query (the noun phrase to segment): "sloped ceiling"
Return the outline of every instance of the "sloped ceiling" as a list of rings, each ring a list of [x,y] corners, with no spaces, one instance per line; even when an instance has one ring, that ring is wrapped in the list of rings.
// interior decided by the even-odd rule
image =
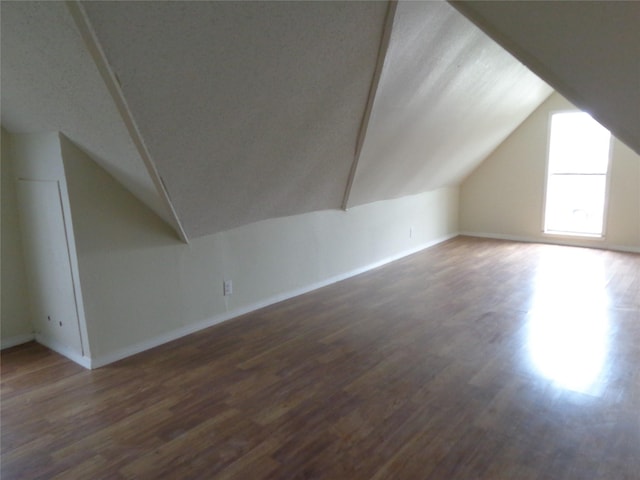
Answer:
[[[640,2],[636,1],[467,1],[454,1],[453,5],[475,22],[496,40],[573,103],[590,114],[630,147],[640,154]]]
[[[382,2],[86,2],[84,8],[110,64],[119,79],[121,87],[189,238],[227,229],[258,220],[319,210],[340,208],[375,67],[388,4]]]
[[[173,210],[189,238],[206,235],[262,219],[362,204],[458,183],[552,91],[446,2],[301,2],[81,2],[0,2],[2,17],[2,124],[13,132],[59,130],[93,156],[129,190],[171,222]],[[117,100],[126,103],[126,116]]]
[[[87,2],[83,7],[115,74],[189,237],[197,236],[267,218],[324,209],[336,209],[342,206],[378,54],[388,5],[380,2],[222,3],[117,3]],[[445,2],[399,3],[365,139],[347,206],[398,197],[458,182],[550,94],[551,89]]]
[[[419,193],[427,190],[457,183],[469,173],[493,150],[534,110],[550,95],[552,89],[448,4],[443,2],[402,2],[397,7],[388,49],[350,196],[348,206]]]
[[[175,226],[173,219],[144,166],[96,67],[84,44],[66,7],[63,2],[12,2],[2,1],[0,5],[1,21],[0,35],[1,57],[0,71],[2,100],[2,125],[11,133],[38,133],[52,131],[61,131],[88,153],[123,185],[169,223]]]

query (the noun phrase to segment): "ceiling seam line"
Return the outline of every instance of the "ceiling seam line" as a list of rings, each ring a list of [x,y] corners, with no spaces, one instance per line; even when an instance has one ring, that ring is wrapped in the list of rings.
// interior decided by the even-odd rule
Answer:
[[[85,45],[95,64],[108,90],[136,148],[163,202],[170,212],[175,224],[174,228],[180,239],[186,243],[190,242],[184,229],[165,186],[146,146],[121,89],[119,81],[115,73],[111,68],[104,52],[100,45],[96,34],[80,1],[76,0],[67,0],[65,4],[77,27]]]
[[[347,210],[348,204],[365,138],[369,124],[370,118],[384,65],[389,44],[397,5],[397,0],[391,0],[388,5],[387,11],[385,17],[382,35],[380,42],[376,63],[371,82],[364,111],[358,132],[353,160],[351,166],[341,206],[342,210]]]

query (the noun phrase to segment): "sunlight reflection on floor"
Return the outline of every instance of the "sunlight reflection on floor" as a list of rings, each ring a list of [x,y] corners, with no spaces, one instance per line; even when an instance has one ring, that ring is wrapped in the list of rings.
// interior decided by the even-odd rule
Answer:
[[[541,256],[535,281],[534,294],[528,327],[527,343],[531,360],[537,372],[561,388],[591,394],[597,393],[597,384],[601,384],[607,360],[609,345],[608,297],[606,290],[606,280],[603,259],[593,251],[576,249],[550,249]]]

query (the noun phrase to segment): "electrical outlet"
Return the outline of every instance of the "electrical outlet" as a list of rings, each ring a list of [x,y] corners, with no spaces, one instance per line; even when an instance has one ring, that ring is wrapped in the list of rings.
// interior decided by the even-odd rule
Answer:
[[[232,295],[233,291],[233,287],[232,280],[225,280],[223,283],[223,295],[226,296]]]

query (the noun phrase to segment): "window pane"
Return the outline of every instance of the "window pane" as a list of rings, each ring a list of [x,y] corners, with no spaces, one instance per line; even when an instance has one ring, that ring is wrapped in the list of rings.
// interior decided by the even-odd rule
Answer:
[[[545,231],[592,234],[598,235],[602,233],[606,182],[606,175],[552,175],[548,178],[546,211],[545,218]]]
[[[551,120],[551,132],[549,150],[549,173],[597,173],[606,174],[608,165],[610,133],[589,115],[583,112],[555,113]]]

